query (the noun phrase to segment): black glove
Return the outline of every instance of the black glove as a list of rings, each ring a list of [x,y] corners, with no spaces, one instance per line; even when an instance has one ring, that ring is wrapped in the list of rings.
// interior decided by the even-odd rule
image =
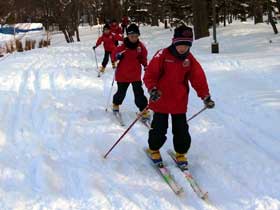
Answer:
[[[210,109],[215,107],[215,103],[211,98],[210,96],[206,96],[203,101],[206,107]]]
[[[124,53],[117,53],[116,56],[117,61],[118,60],[122,60],[124,56]]]
[[[97,47],[98,46],[93,46],[93,50],[95,50]]]
[[[149,91],[150,96],[150,100],[153,102],[156,102],[161,97],[161,93],[155,86],[153,89]]]

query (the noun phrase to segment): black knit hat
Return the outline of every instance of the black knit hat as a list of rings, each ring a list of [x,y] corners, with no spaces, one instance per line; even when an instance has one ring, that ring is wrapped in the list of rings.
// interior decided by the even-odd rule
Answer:
[[[130,24],[127,28],[127,30],[126,31],[127,35],[136,34],[140,35],[139,27],[135,24]]]
[[[174,32],[174,36],[172,42],[175,46],[179,45],[183,45],[192,46],[193,38],[193,32],[192,28],[185,25],[182,25],[176,28],[175,28]]]
[[[110,30],[110,25],[109,24],[105,24],[103,27],[103,31],[107,30],[105,29]]]

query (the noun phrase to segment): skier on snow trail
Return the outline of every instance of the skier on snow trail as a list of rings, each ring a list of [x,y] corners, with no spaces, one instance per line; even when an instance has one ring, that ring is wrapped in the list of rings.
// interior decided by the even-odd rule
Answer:
[[[127,90],[130,84],[132,84],[135,99],[135,103],[139,110],[142,111],[146,108],[148,101],[144,94],[144,91],[142,87],[141,74],[141,64],[145,68],[147,65],[147,50],[143,43],[139,40],[140,32],[138,26],[134,24],[130,24],[127,29],[127,36],[124,40],[124,42],[121,46],[117,47],[113,54],[115,59],[120,61],[119,62],[116,69],[115,79],[118,87],[117,91],[113,97],[113,112],[119,112],[119,107],[122,103],[126,95]],[[142,116],[143,121],[150,119],[150,115],[149,111],[145,111]]]
[[[121,22],[122,30],[123,35],[126,31],[128,25],[130,21],[129,22],[129,17],[126,15],[125,14],[122,18],[122,24]]]
[[[148,140],[149,147],[148,151],[152,159],[155,164],[163,162],[160,153],[160,149],[166,141],[166,135],[168,127],[168,117],[171,113],[172,122],[173,142],[178,166],[187,168],[188,164],[186,155],[191,145],[191,137],[188,130],[188,126],[186,118],[189,88],[189,81],[207,108],[214,108],[215,104],[211,99],[205,74],[201,66],[190,52],[193,40],[193,33],[192,28],[182,25],[174,29],[174,36],[172,40],[172,44],[168,47],[157,52],[150,62],[146,69],[144,77],[144,82],[150,94],[150,104],[149,106],[154,113]]]
[[[118,36],[122,36],[123,32],[122,34],[122,30],[121,27],[120,27],[118,22],[114,19],[113,19],[110,25],[110,29],[113,35]],[[116,48],[119,44],[118,41],[120,40],[115,40],[114,45],[115,43]]]
[[[102,66],[100,68],[100,72],[103,73],[105,73],[104,72],[109,60],[109,56],[111,57],[112,67],[115,68],[115,64],[113,60],[113,54],[112,54],[116,47],[115,45],[115,41],[120,40],[118,41],[123,41],[123,37],[117,34],[114,35],[110,30],[110,26],[107,24],[105,24],[103,28],[103,34],[98,39],[95,46],[93,46],[93,50],[95,50],[103,41],[103,44],[105,52],[104,57],[102,62]]]

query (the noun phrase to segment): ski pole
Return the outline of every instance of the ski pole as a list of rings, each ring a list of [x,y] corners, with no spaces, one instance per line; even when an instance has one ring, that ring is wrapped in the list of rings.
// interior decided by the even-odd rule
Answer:
[[[115,78],[115,72],[113,75],[113,78],[110,90],[107,102],[105,111],[107,112],[108,110],[109,105],[111,97],[114,84]]]
[[[149,105],[147,105],[147,106],[142,112],[138,114],[136,118],[127,129],[120,137],[115,143],[104,156],[105,160],[107,157],[110,153],[115,147],[123,138],[134,125],[142,116],[149,108]]]
[[[187,122],[191,121],[193,119],[199,115],[200,114],[208,108],[206,106],[203,108],[198,112],[188,119]]]
[[[95,58],[96,66],[96,71],[99,72],[98,68],[98,64],[97,57],[95,49],[93,49]]]

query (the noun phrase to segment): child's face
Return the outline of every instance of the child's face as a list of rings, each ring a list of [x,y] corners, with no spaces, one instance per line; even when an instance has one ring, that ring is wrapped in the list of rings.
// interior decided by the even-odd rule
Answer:
[[[137,34],[131,34],[127,36],[130,42],[135,43],[138,41],[139,37],[139,35]]]
[[[175,47],[177,48],[176,49],[179,54],[183,54],[187,52],[188,51],[190,47],[186,45],[179,45]]]
[[[104,34],[109,34],[110,30],[109,29],[105,29],[104,32]]]

